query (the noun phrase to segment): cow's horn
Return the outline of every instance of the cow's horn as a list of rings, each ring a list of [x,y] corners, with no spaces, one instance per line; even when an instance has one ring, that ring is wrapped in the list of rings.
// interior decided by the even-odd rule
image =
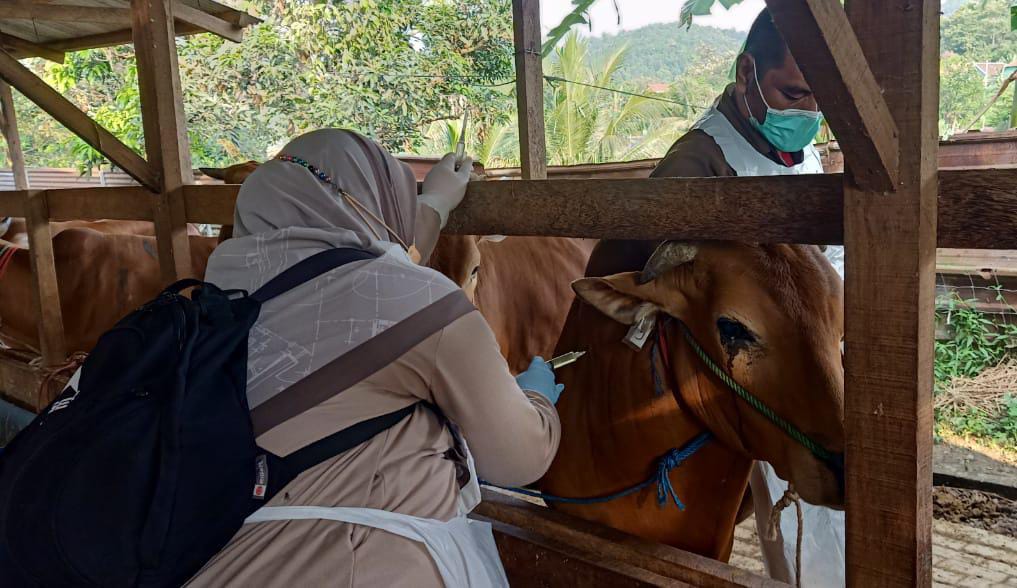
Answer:
[[[222,180],[226,179],[225,178],[225,168],[214,168],[202,167],[198,169],[205,175],[211,178]]]
[[[696,257],[698,250],[697,245],[674,241],[665,241],[659,245],[645,265],[640,275],[640,283],[647,283],[655,279],[670,269],[680,266],[691,261]]]

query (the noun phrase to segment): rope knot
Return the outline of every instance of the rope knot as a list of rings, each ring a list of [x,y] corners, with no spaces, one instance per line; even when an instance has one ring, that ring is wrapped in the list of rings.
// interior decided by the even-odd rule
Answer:
[[[680,510],[684,510],[685,506],[679,498],[671,482],[669,475],[671,471],[679,466],[700,449],[712,438],[710,432],[703,432],[682,448],[672,448],[658,460],[655,478],[657,489],[657,499],[660,506],[665,505],[669,497]]]
[[[779,536],[782,511],[792,505],[796,506],[797,522],[796,553],[795,566],[795,586],[801,587],[801,571],[803,528],[803,510],[800,498],[794,488],[793,484],[789,483],[786,491],[774,505],[770,514],[767,531],[767,540],[776,541]]]
[[[678,508],[684,512],[685,506],[679,498],[670,480],[669,475],[670,471],[678,466],[683,459],[678,449],[674,448],[658,460],[656,477],[657,491],[657,498],[659,506],[664,506],[669,496]]]

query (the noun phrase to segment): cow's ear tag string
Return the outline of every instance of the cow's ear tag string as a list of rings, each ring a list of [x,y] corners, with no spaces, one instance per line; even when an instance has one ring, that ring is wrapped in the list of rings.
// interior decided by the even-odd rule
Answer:
[[[643,315],[632,325],[623,339],[623,343],[636,351],[642,350],[650,336],[655,322],[656,312],[651,312]]]

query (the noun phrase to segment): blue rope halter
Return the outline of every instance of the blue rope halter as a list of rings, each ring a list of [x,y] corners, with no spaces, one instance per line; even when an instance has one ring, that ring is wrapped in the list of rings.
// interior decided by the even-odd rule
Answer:
[[[671,471],[679,466],[705,445],[713,436],[708,432],[704,432],[692,439],[681,448],[673,448],[658,459],[656,465],[654,473],[645,480],[614,493],[601,496],[581,498],[563,497],[518,487],[505,487],[481,481],[484,485],[503,489],[533,497],[539,498],[547,502],[557,502],[569,504],[585,505],[609,502],[639,492],[656,483],[657,499],[659,506],[665,506],[669,497],[680,510],[684,510],[685,506],[678,496],[670,480],[669,475]]]
[[[528,496],[539,498],[547,502],[556,502],[581,505],[604,503],[637,493],[656,483],[658,505],[664,507],[669,496],[680,510],[684,510],[685,506],[678,496],[669,477],[670,472],[692,456],[712,439],[712,433],[705,431],[692,439],[680,448],[673,448],[657,459],[654,473],[645,480],[614,493],[600,496],[581,498],[563,497],[523,488],[500,486],[481,480],[481,484],[515,492]],[[658,373],[657,366],[658,359],[669,374],[666,345],[666,340],[661,336],[653,341],[650,362],[651,375],[656,395],[661,395],[667,388],[665,381],[668,376]],[[661,354],[661,346],[666,348]]]

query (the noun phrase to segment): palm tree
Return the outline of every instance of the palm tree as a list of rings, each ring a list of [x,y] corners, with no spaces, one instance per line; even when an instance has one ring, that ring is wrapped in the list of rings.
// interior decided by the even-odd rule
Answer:
[[[544,66],[550,77],[545,94],[545,119],[548,159],[553,166],[628,160],[659,156],[680,133],[679,121],[669,104],[648,97],[618,94],[602,88],[633,89],[621,88],[615,77],[623,64],[628,48],[621,48],[601,63],[591,64],[588,51],[588,42],[572,32]]]
[[[518,143],[515,132],[510,131],[508,124],[498,123],[485,124],[479,121],[475,126],[471,124],[466,141],[466,152],[476,160],[489,168],[510,166],[518,164]],[[455,151],[461,132],[461,120],[441,120],[431,124],[424,134],[425,142],[422,152],[438,155]]]

